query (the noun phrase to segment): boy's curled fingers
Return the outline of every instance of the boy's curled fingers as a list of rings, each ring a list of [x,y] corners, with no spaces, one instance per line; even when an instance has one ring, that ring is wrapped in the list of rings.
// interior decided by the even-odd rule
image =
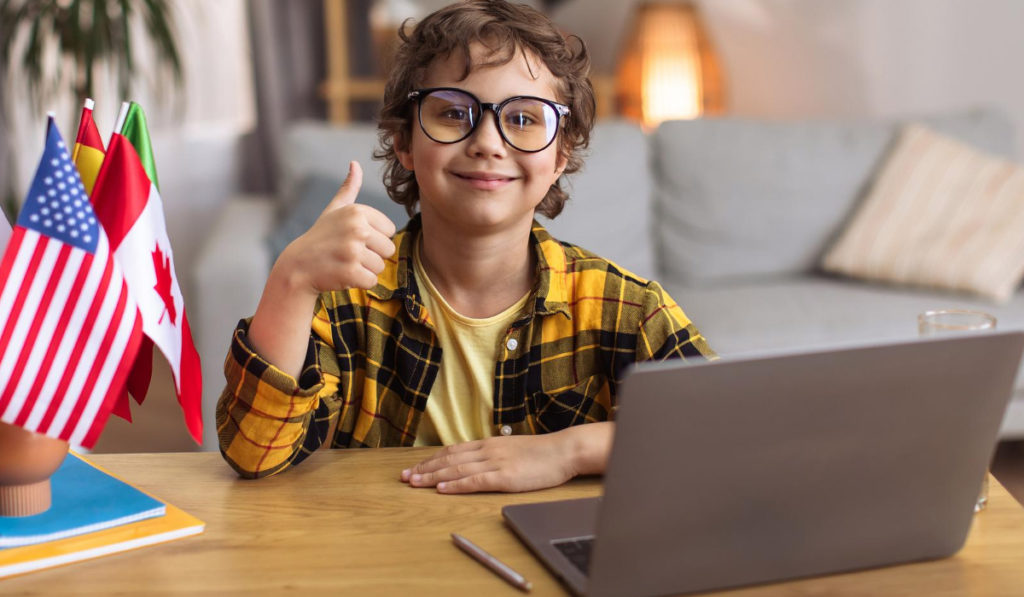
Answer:
[[[396,247],[390,236],[388,236],[378,231],[374,230],[368,236],[365,242],[366,246],[369,250],[383,258],[389,257],[395,253]]]
[[[366,217],[370,226],[384,235],[389,238],[393,237],[397,230],[396,226],[392,220],[387,217],[384,213],[367,205],[367,212]]]

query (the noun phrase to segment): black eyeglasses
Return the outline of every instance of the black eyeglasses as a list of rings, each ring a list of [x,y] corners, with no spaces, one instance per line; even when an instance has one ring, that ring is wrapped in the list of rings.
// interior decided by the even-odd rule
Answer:
[[[418,119],[422,130],[431,140],[446,144],[456,143],[470,136],[481,120],[484,109],[493,111],[499,132],[503,140],[517,150],[529,153],[542,151],[553,142],[564,117],[570,114],[568,106],[541,98],[529,96],[513,96],[499,103],[483,103],[471,93],[457,88],[442,87],[421,89],[410,92],[407,97],[411,100],[418,101]]]

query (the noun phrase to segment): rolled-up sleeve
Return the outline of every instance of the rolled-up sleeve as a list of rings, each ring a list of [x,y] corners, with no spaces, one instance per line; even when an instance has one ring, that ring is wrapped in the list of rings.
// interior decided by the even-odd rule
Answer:
[[[220,448],[227,462],[243,477],[256,478],[275,474],[300,461],[324,442],[332,418],[337,416],[339,379],[337,361],[331,346],[315,334],[311,334],[303,369],[298,379],[282,371],[259,355],[247,341],[249,319],[238,322],[224,366],[226,384],[217,404],[216,418]]]

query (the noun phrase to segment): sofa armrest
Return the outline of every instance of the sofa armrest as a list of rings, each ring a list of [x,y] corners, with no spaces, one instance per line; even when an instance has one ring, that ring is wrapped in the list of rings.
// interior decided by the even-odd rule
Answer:
[[[224,384],[223,365],[233,331],[239,319],[251,315],[255,310],[271,266],[265,239],[276,218],[273,198],[265,196],[238,196],[230,200],[225,206],[200,250],[194,267],[193,296],[197,299],[190,309],[191,326],[202,364],[204,429],[203,450],[216,450],[218,445],[214,417],[214,407]]]

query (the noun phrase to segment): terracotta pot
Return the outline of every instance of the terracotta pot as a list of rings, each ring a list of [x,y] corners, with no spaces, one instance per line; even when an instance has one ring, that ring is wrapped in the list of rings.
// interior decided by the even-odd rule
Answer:
[[[25,430],[20,427],[0,422],[0,516],[28,516],[41,513],[49,509],[51,502],[50,478],[66,457],[68,450],[68,442]]]

